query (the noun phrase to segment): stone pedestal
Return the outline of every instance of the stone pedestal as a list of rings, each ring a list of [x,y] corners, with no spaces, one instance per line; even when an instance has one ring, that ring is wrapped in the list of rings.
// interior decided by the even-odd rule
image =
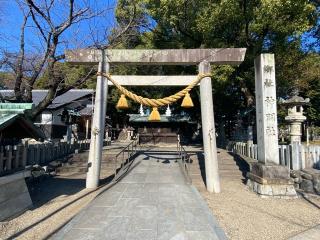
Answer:
[[[257,193],[260,197],[267,198],[272,197],[289,199],[294,198],[298,198],[294,187],[294,182],[290,178],[290,173],[288,168],[284,166],[276,165],[272,164],[270,165],[266,165],[262,163],[254,163],[252,166],[252,170],[247,175],[248,178],[247,185],[249,189]]]

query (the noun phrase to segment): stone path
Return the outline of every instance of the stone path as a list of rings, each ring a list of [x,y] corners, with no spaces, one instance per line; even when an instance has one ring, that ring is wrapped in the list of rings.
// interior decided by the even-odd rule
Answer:
[[[138,156],[136,161],[142,161],[131,172],[118,183],[110,189],[101,194],[85,209],[55,235],[51,239],[79,239],[137,240],[208,240],[227,239],[223,231],[218,225],[217,221],[196,189],[191,185],[186,184],[184,177],[177,162],[173,153],[155,152],[146,152]]]
[[[303,232],[295,236],[288,239],[289,240],[319,240],[320,238],[320,225],[317,225],[317,226]]]

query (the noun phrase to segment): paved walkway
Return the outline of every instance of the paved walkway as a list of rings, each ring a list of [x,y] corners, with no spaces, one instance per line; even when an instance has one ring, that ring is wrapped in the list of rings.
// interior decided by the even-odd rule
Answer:
[[[65,239],[63,240],[75,239],[79,240],[84,239],[89,240],[94,239],[123,240],[208,240],[227,239],[223,231],[218,225],[217,221],[196,189],[191,185],[187,185],[184,177],[177,162],[175,161],[175,157],[172,153],[154,152],[146,152],[137,157],[136,161],[141,161],[128,175],[110,189],[100,195],[84,210],[53,237],[53,239]]]
[[[289,240],[319,240],[320,238],[320,225],[316,225],[318,226],[312,228],[297,235],[293,237],[289,238]]]

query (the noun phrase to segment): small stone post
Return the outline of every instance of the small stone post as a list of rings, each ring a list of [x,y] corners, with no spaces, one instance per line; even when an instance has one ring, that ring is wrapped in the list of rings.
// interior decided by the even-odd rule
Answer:
[[[205,160],[206,186],[208,191],[218,193],[221,191],[220,186],[220,182],[218,168],[218,163],[216,143],[215,127],[213,105],[212,90],[211,77],[207,77],[202,79],[200,85],[201,111],[202,122],[203,140]],[[211,70],[210,65],[207,61],[202,61],[199,66],[199,73],[210,73]]]
[[[306,128],[306,136],[307,146],[311,145],[310,144],[310,137],[309,130],[309,126],[307,123]]]
[[[253,144],[253,127],[252,126],[248,126],[247,133],[247,143],[249,144]]]
[[[104,133],[107,102],[108,83],[106,78],[102,76],[98,76],[97,79],[96,91],[95,100],[94,111],[91,130],[91,139],[89,152],[88,165],[88,169],[86,181],[86,188],[94,188],[98,187],[99,183],[100,173],[100,169],[102,154]],[[105,55],[102,49],[102,62],[99,63],[99,72],[109,72],[109,64],[105,62]]]
[[[247,129],[247,155],[249,158],[251,154],[250,153],[250,146],[253,145],[253,127],[249,125]]]

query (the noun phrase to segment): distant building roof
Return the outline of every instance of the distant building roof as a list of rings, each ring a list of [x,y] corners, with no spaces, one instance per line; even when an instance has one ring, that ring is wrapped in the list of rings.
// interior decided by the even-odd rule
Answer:
[[[52,103],[46,108],[50,109],[54,109],[59,108],[65,105],[82,98],[93,94],[95,90],[91,89],[73,89],[55,98]],[[48,91],[49,90],[33,90],[32,92],[32,96],[33,104],[38,105],[45,97]],[[4,97],[9,97],[14,96],[14,90],[0,90],[0,94]]]

